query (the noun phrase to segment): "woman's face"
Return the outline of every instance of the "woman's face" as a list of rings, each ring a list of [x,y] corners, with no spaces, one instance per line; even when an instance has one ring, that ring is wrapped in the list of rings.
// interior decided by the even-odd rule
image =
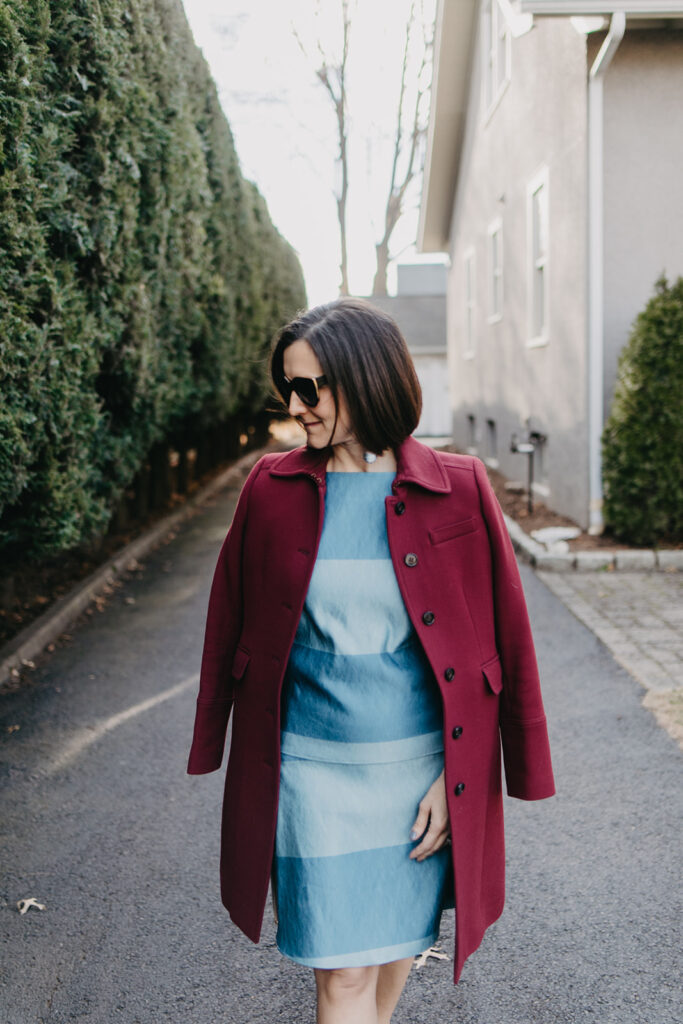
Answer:
[[[320,397],[316,406],[310,407],[303,403],[296,393],[292,391],[288,408],[290,413],[306,430],[308,447],[323,448],[330,444],[334,445],[354,439],[351,429],[348,411],[343,395],[339,394],[339,413],[334,434],[335,406],[330,386],[323,385],[320,389]],[[286,347],[283,356],[283,367],[285,376],[290,380],[296,377],[320,377],[324,372],[314,351],[305,339],[298,339]]]

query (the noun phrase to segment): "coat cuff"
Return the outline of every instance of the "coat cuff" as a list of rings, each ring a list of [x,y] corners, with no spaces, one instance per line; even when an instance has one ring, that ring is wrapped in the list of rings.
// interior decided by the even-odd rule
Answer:
[[[531,722],[521,722],[515,721],[501,722],[501,733],[507,792],[509,796],[527,800],[540,800],[554,795],[555,789],[545,717]]]
[[[187,770],[187,774],[204,774],[220,769],[222,761],[228,724],[233,703],[232,699],[207,703],[198,699],[197,703],[193,742],[190,752]]]

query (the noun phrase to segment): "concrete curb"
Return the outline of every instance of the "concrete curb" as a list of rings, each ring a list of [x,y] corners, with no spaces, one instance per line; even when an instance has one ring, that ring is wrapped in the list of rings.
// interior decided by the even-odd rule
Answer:
[[[553,553],[525,533],[516,521],[504,514],[504,519],[514,547],[523,559],[537,569],[565,572],[570,571],[679,571],[683,570],[683,550],[671,549],[628,549],[611,552],[607,550],[599,550],[562,553]]]
[[[273,450],[271,445],[246,454],[185,501],[181,507],[158,522],[148,531],[128,544],[56,602],[0,650],[0,691],[9,678],[17,679],[24,663],[33,660],[49,643],[54,642],[81,613],[130,563],[142,557],[169,533],[191,516],[200,504],[227,487],[241,484],[243,471],[250,469],[265,452]]]

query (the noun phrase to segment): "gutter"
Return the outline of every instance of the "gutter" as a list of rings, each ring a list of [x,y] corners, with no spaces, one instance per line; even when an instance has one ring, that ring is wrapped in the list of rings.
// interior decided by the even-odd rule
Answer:
[[[600,534],[603,529],[602,506],[603,501],[601,436],[604,424],[604,282],[603,278],[604,258],[604,178],[603,139],[604,135],[603,94],[604,76],[624,35],[626,20],[624,12],[620,11],[612,14],[609,30],[589,72],[588,89],[588,443],[589,469],[589,534]]]

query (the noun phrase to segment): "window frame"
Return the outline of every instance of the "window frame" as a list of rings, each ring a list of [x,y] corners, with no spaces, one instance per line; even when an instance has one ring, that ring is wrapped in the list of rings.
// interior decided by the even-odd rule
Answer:
[[[474,244],[464,248],[462,259],[464,270],[463,278],[464,284],[464,297],[465,321],[463,359],[474,359],[477,348],[476,313],[477,306],[476,299],[476,252]]]
[[[502,217],[498,216],[488,224],[487,231],[488,266],[488,323],[492,324],[501,321],[503,317],[504,299],[504,262],[503,239],[503,226]],[[494,265],[494,255],[493,240],[498,235],[497,252],[498,262]],[[499,309],[495,309],[496,284],[498,280],[498,287]]]
[[[532,348],[546,345],[549,340],[549,321],[550,313],[549,290],[550,210],[549,173],[547,165],[542,165],[528,183],[526,191],[527,211],[527,347]],[[536,237],[534,216],[535,210],[534,197],[542,190],[541,222],[545,230],[545,247],[539,256],[535,250]],[[537,272],[542,268],[543,294],[542,324],[540,332],[536,331],[535,315],[537,296],[536,290]]]
[[[511,41],[512,35],[508,21],[498,0],[485,0],[482,9],[483,28],[482,35],[482,50],[483,72],[482,78],[484,119],[488,121],[504,94],[511,80]],[[499,44],[502,39],[504,47],[504,68],[501,76],[499,64]]]

